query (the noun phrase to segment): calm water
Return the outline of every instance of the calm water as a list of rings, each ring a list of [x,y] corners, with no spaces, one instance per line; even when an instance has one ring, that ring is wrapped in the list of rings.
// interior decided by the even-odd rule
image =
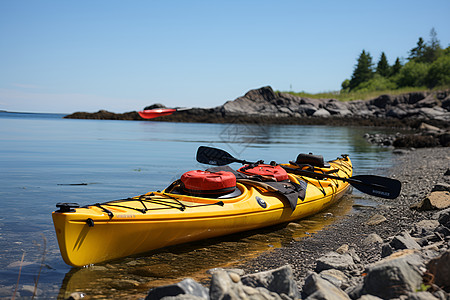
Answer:
[[[11,298],[18,279],[20,262],[23,257],[20,279],[16,298],[29,298],[38,279],[38,298],[42,299],[64,297],[74,291],[84,291],[91,297],[142,296],[150,287],[168,283],[185,277],[204,278],[204,270],[238,263],[315,231],[332,222],[334,218],[347,214],[355,201],[362,201],[356,192],[342,201],[340,205],[332,209],[332,214],[323,214],[298,222],[298,226],[274,228],[165,249],[146,256],[129,258],[84,269],[75,269],[66,265],[60,256],[50,216],[57,202],[76,202],[82,205],[126,197],[164,188],[188,170],[206,168],[195,161],[196,149],[203,144],[224,149],[236,157],[251,161],[259,160],[283,162],[295,159],[298,153],[322,154],[325,159],[332,159],[344,153],[350,154],[357,174],[381,174],[391,165],[391,151],[370,145],[362,137],[365,132],[380,132],[376,129],[314,126],[203,124],[63,119],[61,115],[43,114],[21,114],[0,112],[0,202],[2,206],[0,213],[0,298]]]

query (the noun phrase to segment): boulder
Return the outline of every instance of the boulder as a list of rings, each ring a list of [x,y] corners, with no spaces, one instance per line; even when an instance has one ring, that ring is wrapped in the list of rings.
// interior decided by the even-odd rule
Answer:
[[[328,300],[351,299],[347,294],[337,287],[321,277],[315,273],[311,273],[306,279],[303,288],[303,298],[310,300],[317,299]]]
[[[450,192],[448,191],[435,191],[430,193],[426,198],[419,202],[411,206],[412,209],[423,210],[427,210],[444,209],[450,207]]]
[[[321,108],[314,112],[312,116],[315,117],[330,117],[331,115],[329,111],[325,109]]]
[[[188,278],[182,281],[175,284],[157,287],[150,290],[145,300],[158,300],[163,298],[167,296],[176,296],[184,294],[191,296],[194,296],[206,299],[208,297],[209,293],[208,289],[204,287],[192,279]]]
[[[333,251],[327,253],[321,257],[316,261],[316,266],[315,271],[320,272],[324,270],[332,269],[336,269],[342,271],[349,271],[355,269],[356,265],[351,255],[347,253],[343,254],[338,253]]]
[[[283,298],[275,292],[272,292],[265,288],[261,287],[257,287],[247,286],[242,283],[242,281],[237,282],[231,277],[229,273],[220,270],[212,274],[209,296],[211,300],[216,300],[225,299],[229,300],[252,299],[269,299],[280,300]]]
[[[374,295],[383,299],[388,299],[395,298],[410,292],[414,292],[419,289],[422,282],[422,274],[421,269],[424,265],[423,260],[419,254],[413,250],[405,250],[395,253],[366,268],[367,274],[364,279],[363,290],[363,294],[369,294]]]
[[[299,298],[300,294],[296,283],[294,279],[292,268],[288,265],[276,269],[259,273],[247,275],[242,277],[241,280],[244,285],[249,286],[255,288],[261,287],[278,294],[284,294],[293,299]]]

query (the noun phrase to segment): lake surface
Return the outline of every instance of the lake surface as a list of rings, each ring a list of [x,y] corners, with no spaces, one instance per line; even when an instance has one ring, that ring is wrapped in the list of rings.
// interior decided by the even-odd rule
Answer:
[[[0,213],[0,298],[10,299],[19,280],[16,298],[30,298],[37,280],[38,299],[63,298],[75,291],[85,292],[88,297],[141,297],[152,287],[192,277],[202,281],[206,276],[204,271],[210,268],[236,265],[255,256],[319,230],[339,217],[349,213],[354,202],[366,201],[358,192],[354,192],[331,210],[302,221],[294,228],[282,226],[155,251],[151,255],[128,258],[83,269],[72,268],[64,263],[59,252],[51,216],[57,202],[75,202],[83,205],[128,197],[164,188],[188,170],[207,168],[194,160],[197,148],[202,145],[217,147],[226,150],[236,157],[250,161],[258,160],[284,162],[295,159],[299,153],[322,154],[327,161],[345,153],[350,155],[355,167],[355,174],[383,174],[391,165],[391,153],[388,149],[368,144],[363,137],[364,133],[386,132],[380,129],[347,127],[276,125],[209,124],[63,119],[61,115],[0,112],[0,202],[2,206]],[[240,166],[232,163],[233,169]]]

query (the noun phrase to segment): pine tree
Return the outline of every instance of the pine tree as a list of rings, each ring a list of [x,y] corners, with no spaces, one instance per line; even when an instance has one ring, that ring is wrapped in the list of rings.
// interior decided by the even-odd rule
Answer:
[[[413,60],[420,60],[423,56],[424,51],[425,53],[425,48],[426,46],[424,41],[422,37],[419,37],[417,44],[418,45],[410,50],[410,54],[408,58],[410,61]]]
[[[350,81],[350,90],[354,89],[360,84],[369,80],[373,77],[373,67],[372,58],[369,52],[366,53],[364,49],[358,59],[352,77]]]
[[[393,66],[392,65],[391,76],[393,76],[399,73],[402,67],[402,65],[399,58],[397,56],[397,58]]]
[[[384,77],[388,77],[389,76],[391,71],[388,63],[387,58],[384,52],[382,52],[381,55],[380,59],[377,65],[376,72],[378,74]]]
[[[426,44],[425,47],[422,57],[421,62],[431,63],[435,61],[441,55],[443,51],[440,45],[440,41],[437,38],[437,34],[434,28],[432,28],[430,32],[430,39],[429,43]]]

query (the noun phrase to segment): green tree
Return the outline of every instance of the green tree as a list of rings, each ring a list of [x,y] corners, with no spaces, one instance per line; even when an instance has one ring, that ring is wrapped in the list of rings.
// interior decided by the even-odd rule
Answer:
[[[399,74],[397,79],[397,83],[399,87],[422,87],[426,86],[426,79],[427,75],[430,65],[422,62],[410,61],[403,66]]]
[[[342,83],[341,85],[342,89],[342,91],[344,91],[348,92],[349,90],[350,85],[350,81],[349,79],[345,79]]]
[[[359,57],[352,76],[349,87],[351,91],[352,90],[355,89],[358,85],[369,80],[373,77],[373,67],[372,58],[369,52],[366,53],[363,49],[362,52]]]
[[[378,64],[377,63],[376,73],[384,77],[388,77],[389,76],[391,71],[388,63],[387,58],[384,52],[382,52]]]
[[[431,64],[426,77],[426,82],[428,87],[432,88],[438,86],[450,86],[450,54],[446,54],[441,56],[437,59]]]
[[[400,71],[402,67],[402,65],[399,58],[397,56],[397,58],[393,66],[392,65],[391,74],[389,75],[393,76],[397,75]]]

